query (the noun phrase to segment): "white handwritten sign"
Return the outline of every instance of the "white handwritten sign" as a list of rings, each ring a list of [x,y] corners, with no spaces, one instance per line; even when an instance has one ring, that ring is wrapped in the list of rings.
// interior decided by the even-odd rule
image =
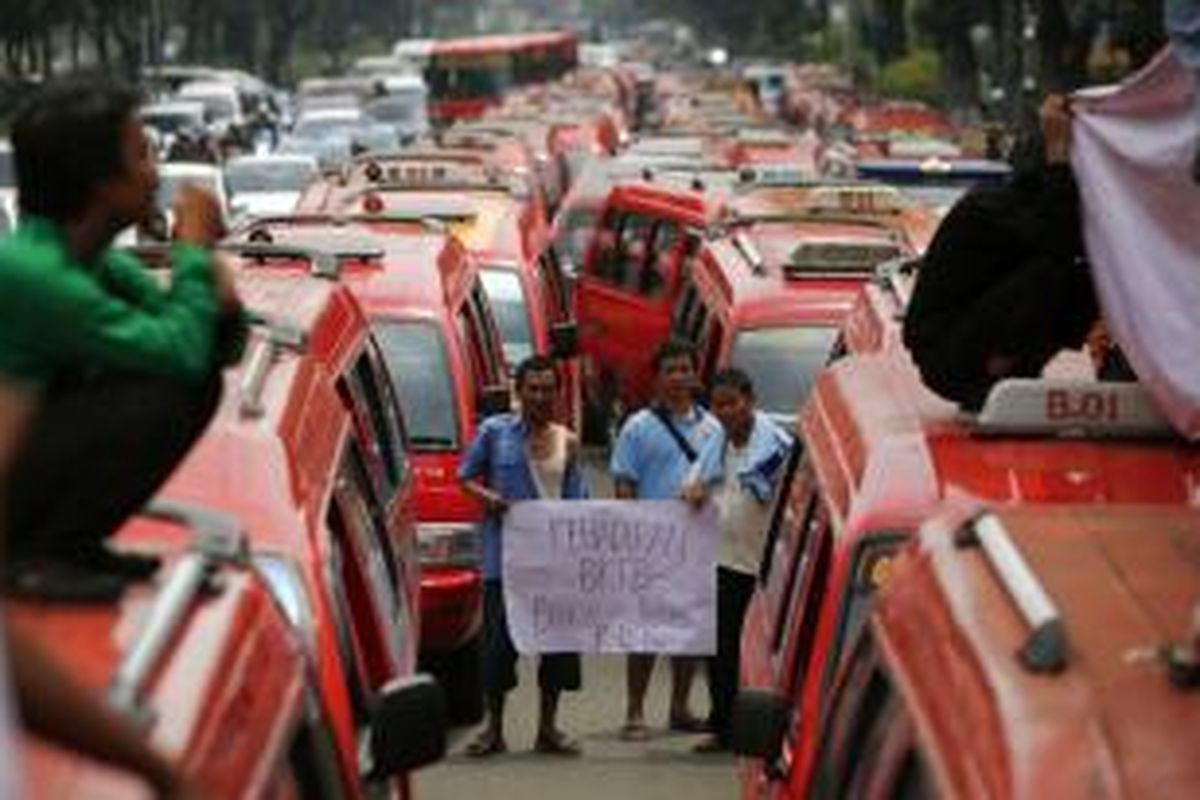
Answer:
[[[637,652],[701,655],[715,653],[717,513],[712,505],[699,512],[680,501],[539,501],[518,503],[505,515],[503,572],[508,623],[516,648],[523,653],[564,652],[624,653]]]

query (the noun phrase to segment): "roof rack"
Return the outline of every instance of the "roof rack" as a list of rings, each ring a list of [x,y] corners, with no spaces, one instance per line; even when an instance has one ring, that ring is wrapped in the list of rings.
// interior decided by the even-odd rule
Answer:
[[[898,308],[896,315],[897,322],[902,320],[906,309],[911,301],[914,283],[914,276],[919,270],[922,259],[918,257],[904,257],[881,263],[875,268],[874,282],[891,294]]]
[[[250,236],[270,234],[267,229],[273,226],[293,225],[297,226],[316,225],[344,226],[362,224],[393,223],[397,224],[408,223],[419,224],[433,232],[444,232],[446,221],[465,221],[471,219],[475,214],[455,215],[430,213],[416,214],[408,212],[385,210],[377,213],[331,213],[313,212],[256,217],[241,228],[240,232]],[[270,240],[258,239],[265,243],[273,242],[273,235]]]
[[[180,523],[190,528],[195,535],[193,550],[178,559],[155,599],[132,644],[123,655],[108,688],[108,702],[118,711],[145,725],[152,723],[154,713],[145,707],[141,694],[199,594],[207,588],[214,568],[222,564],[245,564],[248,556],[247,540],[241,522],[230,515],[197,505],[165,499],[154,499],[142,512],[144,516]]]
[[[340,262],[346,260],[366,260],[381,259],[385,252],[380,248],[364,248],[353,250],[325,250],[317,248],[278,244],[269,242],[251,240],[242,242],[221,242],[216,249],[252,260],[265,261],[269,259],[283,259],[308,261],[311,266],[311,274],[316,277],[336,279],[340,276]]]
[[[1064,379],[1008,379],[999,382],[991,390],[981,411],[969,420],[973,432],[982,435],[1027,435],[1096,438],[1170,438],[1176,434],[1140,384]]]
[[[758,248],[744,231],[738,231],[731,237],[733,244],[750,266],[753,273],[760,276],[766,274],[766,262]]]
[[[998,518],[991,514],[984,514],[958,532],[955,543],[961,547],[979,546],[1002,585],[1030,630],[1030,635],[1018,652],[1021,663],[1033,673],[1057,673],[1067,665],[1068,644],[1065,627],[1060,612]]]
[[[254,313],[252,319],[264,325],[265,334],[255,339],[246,360],[247,364],[238,387],[239,402],[238,407],[239,415],[243,418],[257,418],[264,413],[262,397],[268,375],[278,356],[282,351],[302,352],[307,346],[307,332],[292,323],[275,321]]]

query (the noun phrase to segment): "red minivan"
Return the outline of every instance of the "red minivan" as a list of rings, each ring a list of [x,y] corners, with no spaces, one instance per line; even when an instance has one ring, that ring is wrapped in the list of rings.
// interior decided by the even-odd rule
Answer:
[[[477,265],[455,237],[417,222],[392,221],[376,216],[354,219],[312,215],[259,220],[239,232],[239,239],[256,240],[266,262],[278,270],[303,270],[313,257],[325,263],[362,304],[380,347],[382,360],[394,384],[412,452],[415,509],[421,566],[421,660],[446,686],[452,719],[467,721],[480,714],[479,646],[482,617],[478,525],[482,512],[460,489],[457,477],[458,461],[482,416],[508,409],[508,378],[500,338]]]
[[[769,532],[760,584],[747,614],[742,644],[742,703],[748,718],[763,714],[782,723],[777,740],[735,738],[735,749],[757,758],[743,762],[743,798],[806,798],[820,741],[816,733],[848,643],[862,624],[873,592],[886,581],[893,552],[946,501],[1024,506],[1074,503],[1179,506],[1194,502],[1200,471],[1200,451],[1174,438],[1139,386],[1074,379],[1013,380],[1000,383],[979,415],[969,417],[925,388],[903,349],[847,357],[823,371],[798,421],[800,438]],[[1113,416],[1094,413],[1097,404]]]

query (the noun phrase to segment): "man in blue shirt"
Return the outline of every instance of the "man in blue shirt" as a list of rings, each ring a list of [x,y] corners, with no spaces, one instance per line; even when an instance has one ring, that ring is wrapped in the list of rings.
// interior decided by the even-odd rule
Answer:
[[[685,499],[699,507],[712,497],[720,511],[721,531],[717,577],[717,654],[708,660],[708,669],[713,736],[696,747],[701,752],[720,752],[729,749],[732,731],[732,707],[739,684],[740,644],[746,610],[753,595],[767,537],[772,504],[792,449],[792,438],[766,415],[755,409],[755,392],[750,378],[741,369],[729,368],[713,376],[710,408],[723,427],[722,434],[710,438],[702,452],[684,490]]]
[[[657,403],[633,415],[622,428],[613,451],[610,467],[618,499],[679,499],[687,473],[706,441],[721,430],[718,421],[694,402],[698,382],[695,352],[688,342],[673,340],[664,344],[655,355],[654,364],[657,380]],[[656,657],[653,653],[630,654],[627,664],[627,699],[626,720],[621,735],[628,740],[643,740],[649,737],[644,720],[644,701]],[[677,657],[672,659],[672,690],[669,725],[672,730],[699,732],[706,730],[706,724],[688,711],[688,702],[697,659]]]
[[[532,356],[517,366],[516,385],[521,413],[499,415],[484,422],[462,460],[458,474],[464,490],[487,509],[482,528],[484,595],[483,650],[483,682],[487,713],[484,732],[468,747],[467,754],[483,758],[507,751],[503,730],[505,695],[517,685],[516,665],[517,653],[507,626],[502,579],[503,516],[513,502],[543,499],[586,499],[588,491],[579,461],[577,439],[567,428],[553,422],[559,385],[555,362],[544,356]],[[539,666],[540,705],[536,752],[560,755],[578,755],[580,748],[557,729],[556,720],[560,692],[578,690],[582,684],[579,654],[542,654]]]

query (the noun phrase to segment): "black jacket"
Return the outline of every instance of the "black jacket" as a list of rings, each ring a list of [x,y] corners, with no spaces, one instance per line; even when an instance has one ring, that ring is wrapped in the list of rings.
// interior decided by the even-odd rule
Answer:
[[[980,407],[996,377],[987,374],[985,366],[990,357],[1000,355],[1014,360],[1017,366],[1010,376],[1035,376],[1060,349],[1081,346],[1098,313],[1083,241],[1078,191],[1068,166],[1052,166],[1033,174],[1021,175],[1005,186],[974,189],[948,213],[926,253],[905,318],[904,339],[926,383],[933,390],[972,409]]]

